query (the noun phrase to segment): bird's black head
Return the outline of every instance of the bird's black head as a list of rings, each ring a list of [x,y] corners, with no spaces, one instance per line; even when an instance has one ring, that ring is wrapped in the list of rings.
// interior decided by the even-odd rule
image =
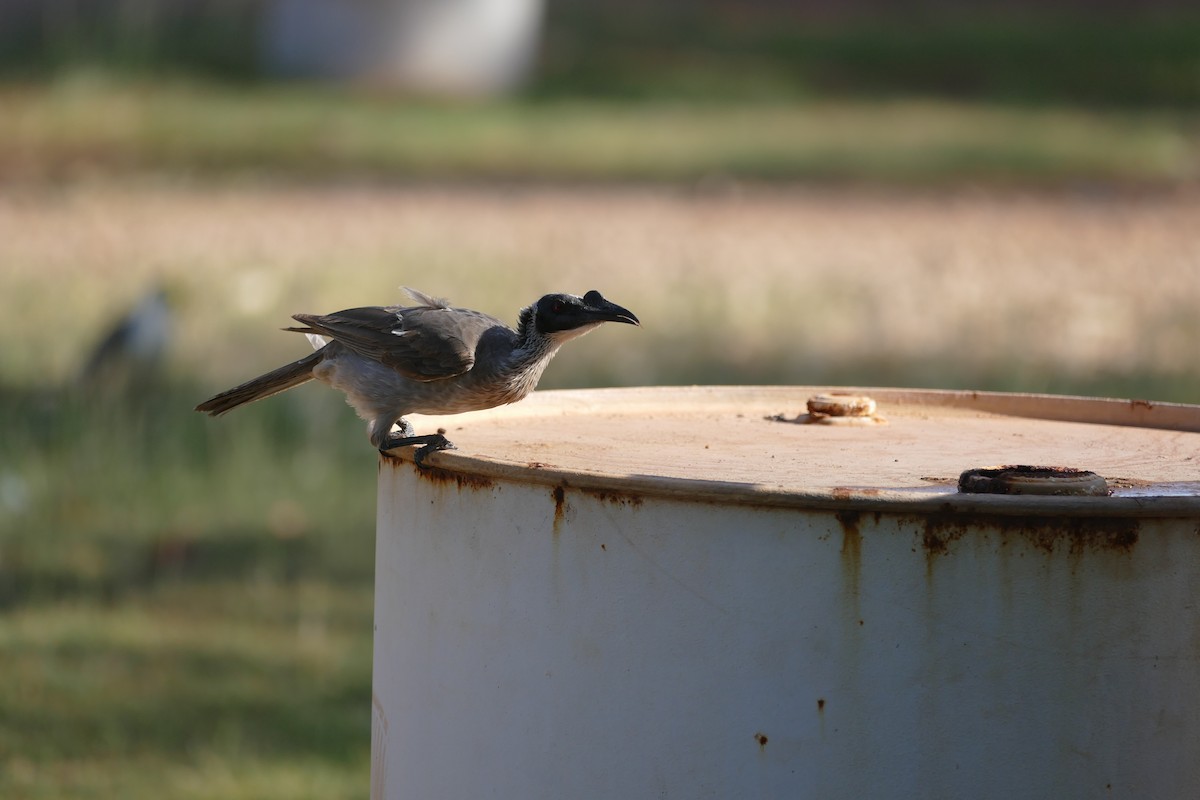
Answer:
[[[638,318],[630,311],[605,299],[598,291],[591,290],[582,297],[566,294],[552,294],[542,297],[535,305],[534,323],[541,334],[550,334],[589,328],[604,322],[618,322],[640,325]]]

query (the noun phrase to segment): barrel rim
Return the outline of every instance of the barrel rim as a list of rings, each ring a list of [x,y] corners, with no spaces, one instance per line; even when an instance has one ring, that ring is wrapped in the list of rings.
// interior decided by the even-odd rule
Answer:
[[[935,485],[918,489],[836,486],[826,490],[781,489],[761,484],[653,475],[623,475],[513,461],[456,451],[432,453],[418,473],[432,479],[449,478],[468,484],[511,482],[585,491],[634,502],[650,497],[713,504],[838,511],[845,510],[915,514],[946,513],[1070,517],[1200,518],[1200,474],[1195,493],[1086,496],[974,495],[957,493],[955,487]],[[1192,432],[1200,432],[1200,405],[1140,400],[1062,395],[906,388],[791,386],[707,386],[633,387],[539,391],[520,404],[475,413],[477,418],[517,419],[603,410],[605,414],[634,415],[676,399],[735,405],[750,393],[794,398],[798,392],[867,394],[884,403],[960,409],[1024,418]],[[381,455],[382,463],[413,463],[412,448],[401,448]],[[453,417],[437,417],[450,423]]]

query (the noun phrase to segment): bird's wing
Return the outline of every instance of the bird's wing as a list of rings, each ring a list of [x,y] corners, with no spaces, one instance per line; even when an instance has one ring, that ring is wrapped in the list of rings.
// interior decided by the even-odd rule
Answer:
[[[467,371],[474,365],[476,345],[485,330],[504,324],[488,315],[468,310],[443,307],[419,306],[408,308],[386,307],[365,307],[345,310],[326,315],[297,314],[293,317],[307,327],[286,330],[325,335],[363,356],[380,362],[409,378],[422,381],[430,381],[453,377]]]

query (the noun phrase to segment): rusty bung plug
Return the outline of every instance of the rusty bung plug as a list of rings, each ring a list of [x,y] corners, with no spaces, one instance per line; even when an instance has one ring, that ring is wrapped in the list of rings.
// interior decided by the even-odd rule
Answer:
[[[1096,473],[1075,468],[1016,465],[969,469],[961,474],[958,483],[959,493],[1067,496],[1107,496],[1110,492],[1106,480]]]

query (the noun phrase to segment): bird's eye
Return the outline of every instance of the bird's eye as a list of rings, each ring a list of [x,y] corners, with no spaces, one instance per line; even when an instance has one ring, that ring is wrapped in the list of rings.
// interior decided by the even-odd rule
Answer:
[[[565,305],[561,300],[557,300],[552,303],[551,308],[552,312],[557,314],[565,312]]]

